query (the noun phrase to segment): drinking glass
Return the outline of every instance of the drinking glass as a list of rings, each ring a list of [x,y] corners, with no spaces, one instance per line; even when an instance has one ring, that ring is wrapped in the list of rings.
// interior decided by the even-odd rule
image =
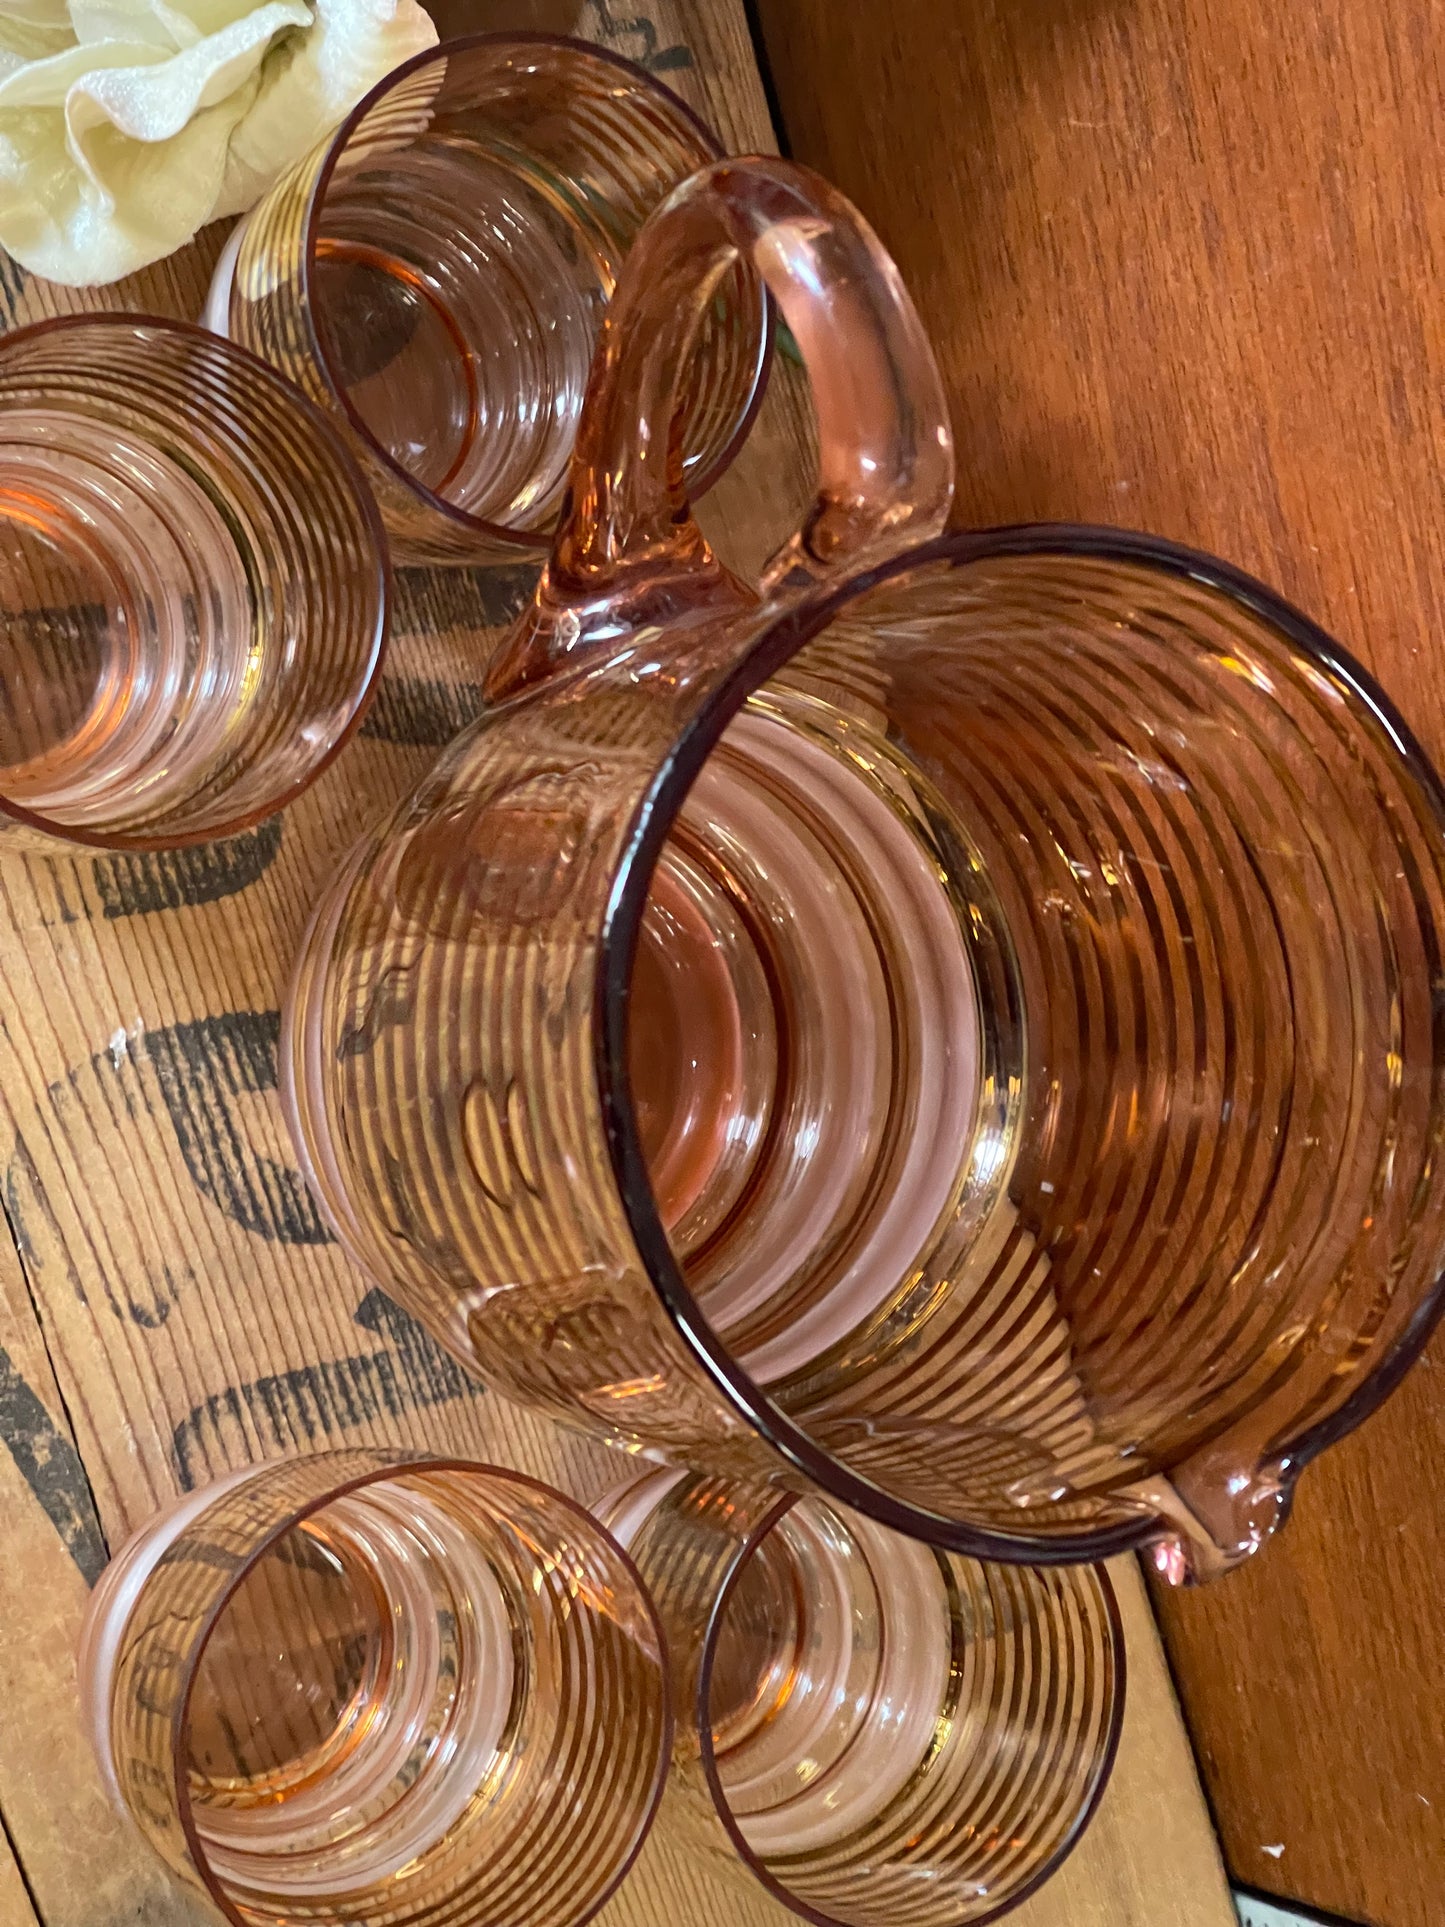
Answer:
[[[1438,779],[1390,702],[1346,651],[1265,588],[1210,558],[1123,531],[1058,527],[939,536],[953,477],[940,384],[907,294],[853,209],[802,169],[764,160],[708,170],[674,195],[636,243],[605,327],[573,464],[572,510],[532,602],[488,666],[489,708],[340,869],[303,942],[284,1021],[282,1085],[303,1164],[345,1247],[480,1374],[512,1395],[655,1456],[829,1495],[891,1527],[984,1560],[1092,1560],[1147,1545],[1172,1577],[1206,1576],[1246,1557],[1283,1521],[1300,1468],[1374,1408],[1418,1352],[1442,1306],[1445,1188],[1441,959],[1445,933],[1445,803]],[[675,452],[675,403],[711,276],[741,251],[765,274],[815,379],[823,450],[818,502],[753,593],[721,570],[691,518]]]
[[[658,1624],[633,1565],[593,1517],[555,1491],[500,1467],[353,1449],[248,1469],[182,1499],[132,1539],[99,1580],[82,1637],[79,1674],[93,1745],[111,1793],[170,1867],[243,1927],[282,1927],[301,1920],[441,1927],[571,1927],[602,1906],[641,1848],[662,1791],[671,1740],[670,1700]]]
[[[235,833],[288,803],[328,764],[356,728],[381,673],[391,584],[383,527],[355,462],[330,424],[267,364],[194,326],[145,317],[85,316],[42,322],[0,339],[0,812],[7,845],[57,837],[116,849],[155,849]]]
[[[545,556],[558,511],[599,321],[636,230],[674,184],[722,152],[714,136],[673,93],[638,67],[593,45],[545,35],[489,35],[448,41],[401,66],[360,103],[336,133],[283,178],[251,214],[219,265],[208,311],[212,323],[274,362],[341,423],[364,464],[401,560],[470,563]],[[740,266],[716,286],[687,395],[686,470],[700,491],[725,468],[748,426],[761,391],[769,334],[760,282]]]
[[[1124,1711],[1125,1648],[1115,1596],[1104,1568],[991,1566],[903,1537],[828,1501],[693,1474],[660,1472],[636,1481],[595,1508],[637,1562],[665,1627],[678,1729],[662,1826],[721,1872],[732,1854],[783,1903],[824,1927],[979,1927],[1017,1904],[1052,1874],[1085,1830],[1109,1779]]]

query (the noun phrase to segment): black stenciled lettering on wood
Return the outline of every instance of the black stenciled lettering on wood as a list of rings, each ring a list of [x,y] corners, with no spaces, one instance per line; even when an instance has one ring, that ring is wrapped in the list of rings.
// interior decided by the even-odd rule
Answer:
[[[32,1212],[38,1213],[45,1223],[57,1249],[64,1254],[66,1278],[78,1303],[86,1305],[88,1300],[82,1279],[74,1264],[44,1184],[23,1137],[17,1131],[13,1152],[5,1173],[4,1188],[4,1209],[8,1225],[26,1273],[31,1276],[43,1267],[45,1261],[34,1236]]]
[[[253,1148],[239,1098],[246,1093],[269,1094],[277,1085],[278,1011],[241,1011],[129,1036],[118,1031],[116,1041],[47,1086],[52,1118],[36,1125],[43,1132],[57,1133],[80,1156],[97,1132],[104,1138],[143,1118],[167,1115],[189,1175],[201,1194],[242,1227],[275,1242],[315,1246],[332,1242],[298,1171]],[[24,1268],[30,1277],[58,1262],[78,1303],[87,1304],[88,1293],[72,1252],[72,1234],[66,1233],[27,1143],[18,1132],[3,1176],[3,1208]],[[113,1276],[93,1244],[89,1247],[106,1304],[113,1314],[153,1331],[166,1322],[190,1281],[189,1270],[161,1263],[139,1275]],[[86,1128],[78,1137],[72,1128],[81,1114]]]
[[[618,48],[647,70],[656,73],[693,67],[692,51],[681,42],[660,47],[657,26],[645,16],[619,17],[613,13],[610,0],[592,0],[600,26],[613,44],[624,43]]]
[[[481,672],[492,645],[487,635],[509,625],[530,597],[537,578],[536,564],[438,572],[404,567],[395,572],[396,604],[393,628],[396,637],[460,636],[463,653],[458,675],[427,677],[391,673],[383,677],[373,704],[360,728],[363,737],[401,747],[442,747],[479,714],[482,706]]]
[[[56,1426],[43,1402],[24,1379],[5,1350],[0,1347],[0,1435],[15,1464],[53,1525],[88,1585],[94,1585],[109,1556],[84,1469],[72,1439]]]
[[[145,1033],[141,1045],[155,1073],[186,1167],[198,1190],[241,1227],[269,1240],[289,1245],[318,1246],[333,1242],[299,1172],[251,1148],[234,1106],[237,1097],[276,1090],[280,1012],[244,1010],[227,1012]]]
[[[50,1249],[61,1253],[66,1280],[79,1303],[88,1304],[88,1295],[38,1168],[22,1136],[17,1132],[14,1149],[4,1177],[4,1214],[25,1271],[30,1278],[44,1269]],[[118,1317],[126,1317],[146,1329],[155,1329],[165,1322],[180,1293],[170,1267],[162,1266],[162,1284],[146,1279],[153,1289],[149,1304],[139,1301],[129,1279],[123,1283],[124,1300],[118,1294],[107,1271],[99,1270],[108,1308]],[[73,1092],[77,1073],[73,1072],[65,1079],[50,1085],[47,1092],[58,1112],[65,1094]],[[42,1222],[48,1235],[44,1249],[36,1238],[36,1219]]]
[[[128,1299],[126,1310],[131,1320],[146,1330],[155,1330],[166,1322],[174,1305],[180,1301],[181,1292],[177,1279],[169,1266],[162,1263],[160,1282],[154,1286],[154,1295],[149,1306],[142,1304],[132,1296]],[[187,1269],[185,1275],[189,1283],[193,1275]]]
[[[70,902],[70,895],[66,887],[65,866],[51,859],[41,859],[37,866],[46,870],[50,896],[54,898],[59,923],[70,924],[88,919],[90,912],[76,882],[72,884],[80,898],[80,908]],[[42,921],[47,924],[53,924],[57,919],[43,914]]]
[[[481,712],[482,698],[480,683],[456,685],[437,679],[387,676],[382,679],[374,702],[361,726],[361,735],[400,747],[443,747]]]
[[[256,881],[275,861],[282,844],[282,818],[278,815],[251,831],[220,841],[167,852],[141,852],[99,856],[92,859],[92,877],[106,920],[202,905],[235,895]]]
[[[79,847],[69,852],[30,859],[29,866],[44,925],[69,924],[90,919],[96,912],[96,897],[102,917],[113,920],[199,906],[241,893],[274,863],[282,844],[282,818],[277,815],[255,829],[235,837],[173,851],[105,854],[87,858]],[[83,888],[87,861],[93,896]]]
[[[363,1299],[354,1314],[354,1321],[362,1328],[388,1340],[401,1361],[406,1382],[413,1388],[419,1404],[437,1404],[468,1395],[479,1388],[476,1383],[423,1325],[380,1288],[373,1288]]]
[[[188,1491],[213,1474],[213,1468],[243,1458],[256,1438],[264,1452],[282,1452],[321,1445],[337,1433],[381,1419],[395,1420],[406,1412],[483,1394],[483,1388],[467,1376],[418,1323],[377,1289],[370,1291],[357,1309],[355,1322],[390,1339],[393,1349],[322,1361],[225,1389],[195,1407],[173,1431],[172,1460],[181,1487]]]

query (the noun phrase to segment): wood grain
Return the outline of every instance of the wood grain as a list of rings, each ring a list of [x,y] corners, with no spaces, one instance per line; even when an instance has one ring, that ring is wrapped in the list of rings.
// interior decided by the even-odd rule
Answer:
[[[1019,1927],[1191,1927],[1234,1927],[1235,1920],[1215,1837],[1202,1804],[1193,1794],[1197,1783],[1188,1737],[1181,1721],[1137,1562],[1123,1557],[1109,1563],[1125,1626],[1128,1661],[1125,1725],[1114,1774],[1089,1832],[1049,1885],[1016,1912]]]
[[[0,1602],[0,1697],[5,1709],[0,1731],[0,1811],[12,1850],[0,1836],[0,1923],[7,1927],[35,1922],[31,1893],[42,1909],[45,1927],[108,1927],[121,1920],[139,1927],[180,1927],[203,1916],[183,1898],[138,1835],[108,1804],[82,1727],[73,1656],[89,1585],[107,1552],[17,1255],[8,1241],[0,1243],[0,1367],[0,1425],[7,1451],[0,1451]]]
[[[20,1868],[4,1836],[0,1833],[0,1919],[6,1922],[8,1927],[41,1927],[29,1898]]]
[[[957,509],[966,523],[1079,518],[1141,526],[1212,549],[1271,579],[1359,653],[1389,687],[1436,757],[1445,754],[1445,516],[1445,338],[1437,295],[1445,262],[1445,156],[1437,126],[1445,79],[1440,7],[1380,9],[1334,0],[1286,10],[1223,0],[904,0],[885,8],[848,8],[827,0],[757,0],[790,149],[833,176],[873,219],[918,298],[944,362],[963,462]],[[1292,1527],[1252,1568],[1207,1591],[1158,1602],[1230,1864],[1243,1880],[1392,1927],[1439,1927],[1445,1907],[1445,1485],[1434,1473],[1445,1419],[1445,1337],[1368,1428],[1305,1475]]]
[[[105,1806],[78,1718],[71,1656],[87,1589],[107,1552],[173,1492],[255,1459],[345,1442],[386,1441],[506,1460],[588,1498],[618,1479],[618,1461],[471,1386],[413,1323],[351,1271],[328,1240],[293,1166],[275,1096],[277,1009],[282,979],[313,896],[357,831],[410,785],[473,710],[487,647],[529,586],[525,572],[401,573],[393,650],[380,699],[358,742],[286,816],[232,842],[169,858],[8,860],[0,868],[0,1196],[15,1251],[0,1238],[0,1562],[0,1810],[18,1866],[0,1860],[0,1924],[31,1920],[7,1907],[10,1892],[32,1893],[45,1927],[174,1927],[203,1918]],[[1133,1685],[1117,1772],[1095,1826],[1057,1881],[1016,1916],[1026,1927],[1229,1927],[1222,1868],[1136,1572],[1121,1570]],[[485,23],[575,28],[653,66],[742,148],[769,144],[767,114],[739,0],[498,1]],[[810,488],[809,411],[794,372],[782,365],[746,455],[705,505],[708,528],[737,567],[752,567],[786,532]],[[608,1927],[662,1927],[681,1918],[775,1927],[790,1917],[764,1896],[722,1895],[659,1836],[603,1917]],[[0,320],[15,322],[96,305],[194,315],[223,235],[213,230],[178,258],[95,297],[28,282],[0,259]],[[445,1],[449,26],[479,24],[469,3]]]

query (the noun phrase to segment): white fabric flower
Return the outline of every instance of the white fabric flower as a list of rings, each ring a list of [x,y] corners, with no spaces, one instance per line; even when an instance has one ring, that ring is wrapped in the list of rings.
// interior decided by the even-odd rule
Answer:
[[[248,210],[286,168],[307,153],[384,74],[437,40],[436,28],[415,0],[124,0],[0,0],[0,245],[33,273],[74,285],[95,285],[119,278],[175,251],[209,220]]]

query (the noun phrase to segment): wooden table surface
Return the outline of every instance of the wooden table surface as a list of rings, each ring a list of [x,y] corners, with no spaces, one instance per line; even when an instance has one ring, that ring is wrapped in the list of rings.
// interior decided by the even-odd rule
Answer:
[[[619,1461],[532,1420],[470,1384],[418,1327],[348,1267],[321,1225],[292,1162],[275,1095],[278,992],[310,902],[358,831],[415,781],[476,704],[481,661],[530,584],[528,571],[402,572],[391,658],[377,706],[347,754],[284,816],[232,841],[169,857],[20,859],[0,865],[0,1200],[10,1235],[0,1252],[0,1927],[181,1927],[204,1917],[106,1806],[77,1718],[72,1651],[87,1592],[110,1549],[176,1491],[258,1458],[349,1442],[388,1442],[511,1461],[589,1497],[617,1481]],[[1137,1568],[1116,1561],[1131,1666],[1119,1764],[1092,1829],[1058,1877],[1013,1916],[1019,1927],[1229,1927],[1232,1918],[1218,1851]],[[579,31],[651,66],[714,121],[734,149],[769,145],[769,121],[739,0],[437,0],[444,26],[524,24]],[[785,365],[744,458],[707,505],[707,521],[731,561],[756,564],[808,494],[806,436]],[[791,1917],[754,1887],[740,1892],[657,1836],[602,1919],[606,1927],[781,1927]],[[214,230],[176,259],[94,297],[31,282],[0,257],[0,327],[91,305],[195,314],[223,234]]]
[[[1445,758],[1445,309],[1444,12],[1436,0],[1398,7],[1320,0],[1291,8],[1217,0],[756,0],[777,105],[792,153],[829,173],[868,212],[915,292],[946,369],[961,457],[959,518],[977,524],[1064,518],[1136,525],[1212,549],[1274,582],[1361,656],[1390,689],[1436,759]],[[1304,1475],[1293,1524],[1252,1566],[1213,1588],[1158,1600],[1165,1636],[1232,1872],[1249,1883],[1389,1927],[1441,1927],[1445,1898],[1445,1333],[1400,1392],[1362,1431]]]

